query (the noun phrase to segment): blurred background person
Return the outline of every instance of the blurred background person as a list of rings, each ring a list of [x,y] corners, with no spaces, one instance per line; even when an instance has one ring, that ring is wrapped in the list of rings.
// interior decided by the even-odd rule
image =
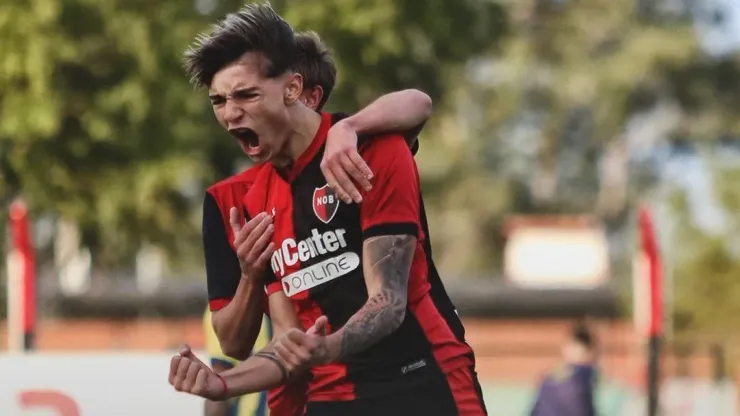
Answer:
[[[544,379],[541,384],[533,407],[529,416],[595,416],[594,392],[596,385],[596,351],[593,336],[585,324],[577,324],[573,328],[569,339],[562,348],[563,364]]]

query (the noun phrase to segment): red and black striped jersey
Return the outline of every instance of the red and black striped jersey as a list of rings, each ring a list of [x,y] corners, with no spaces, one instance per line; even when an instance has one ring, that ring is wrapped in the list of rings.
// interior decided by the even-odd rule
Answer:
[[[203,206],[202,233],[208,291],[209,305],[211,311],[220,310],[230,302],[236,292],[241,276],[241,269],[233,245],[234,236],[230,223],[230,208],[237,207],[243,224],[245,211],[243,203],[243,199],[255,180],[259,167],[253,166],[245,171],[221,181],[208,188],[205,195]]]
[[[472,350],[464,340],[463,327],[442,285],[431,258],[423,212],[418,173],[412,154],[403,138],[395,133],[361,142],[360,154],[374,173],[373,189],[364,193],[362,204],[343,204],[328,186],[320,168],[326,135],[332,123],[331,115],[322,113],[322,122],[314,141],[287,173],[278,171],[270,165],[262,167],[244,201],[250,217],[265,212],[272,214],[275,228],[273,240],[277,248],[271,259],[271,269],[266,281],[266,292],[271,295],[281,292],[291,300],[305,330],[320,316],[327,315],[331,330],[341,328],[365,303],[368,297],[362,266],[362,247],[364,239],[375,236],[405,234],[416,236],[418,240],[409,278],[407,314],[401,326],[393,333],[375,345],[356,355],[347,357],[340,362],[313,368],[309,395],[309,401],[341,401],[390,394],[473,364]]]

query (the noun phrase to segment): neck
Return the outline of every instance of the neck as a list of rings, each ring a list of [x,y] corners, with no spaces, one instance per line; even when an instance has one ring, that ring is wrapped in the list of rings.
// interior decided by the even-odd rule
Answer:
[[[275,158],[273,162],[278,168],[283,168],[293,164],[307,149],[313,141],[321,123],[321,115],[315,111],[301,104],[297,104],[291,111],[289,118],[289,123],[292,126],[279,157]]]

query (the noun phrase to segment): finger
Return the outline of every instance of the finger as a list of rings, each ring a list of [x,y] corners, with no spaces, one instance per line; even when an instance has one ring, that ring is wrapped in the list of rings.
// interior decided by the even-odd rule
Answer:
[[[275,243],[270,242],[263,252],[261,253],[259,257],[255,263],[255,267],[260,268],[267,265],[276,249]]]
[[[188,392],[192,392],[198,373],[204,369],[197,363],[192,361],[191,361],[186,373],[185,379],[182,386],[183,390]]]
[[[358,162],[368,170],[367,166],[363,159],[357,154],[356,150],[352,150],[347,154],[343,154],[340,160],[344,168],[350,175],[353,181],[360,185],[365,191],[369,191],[371,189],[371,185],[367,173],[362,170]],[[359,196],[359,193],[356,189],[355,191]],[[353,159],[352,155],[356,156]]]
[[[274,230],[274,224],[268,223],[262,233],[258,237],[251,247],[246,257],[252,261],[256,261],[271,241],[273,236]],[[244,246],[247,246],[246,242]]]
[[[333,166],[329,168],[332,172],[332,176],[333,180],[327,179],[327,183],[331,189],[333,189],[339,199],[345,203],[350,204],[353,202],[351,197],[345,190],[342,184],[347,183],[349,179],[342,169],[338,167]]]
[[[183,384],[185,380],[189,366],[190,360],[181,356],[179,360],[178,360],[173,379],[173,385],[177,391],[183,391]]]
[[[359,154],[355,148],[354,150],[349,152],[348,156],[360,172],[361,172],[362,176],[366,178],[369,182],[374,176],[372,171],[363,158]]]
[[[329,187],[337,193],[337,195],[341,200],[340,194],[341,190],[338,188],[337,181],[331,168],[332,163],[327,160],[321,161],[321,169],[324,176]]]
[[[359,203],[362,201],[361,195],[355,184],[355,177],[361,177],[359,172],[346,154],[341,154],[338,159],[337,166],[334,168],[342,172],[344,176],[337,175],[339,181],[344,191],[348,193],[354,202]]]
[[[183,357],[184,358],[180,360],[179,365],[177,369],[177,378],[181,380],[185,380],[187,376],[187,373],[189,369],[192,362],[190,359]]]
[[[251,230],[243,229],[242,233],[246,235],[245,237],[239,245],[238,250],[240,257],[253,261],[256,259],[257,253],[261,252],[264,248],[264,246],[258,247],[254,258],[249,257],[250,254],[255,247],[259,238],[263,235],[271,224],[273,220],[272,216],[268,215],[265,213],[260,213],[260,222],[257,222]]]
[[[231,207],[229,213],[230,223],[234,236],[238,235],[238,234],[241,229],[239,214],[238,209],[235,207]]]
[[[339,161],[331,168],[337,181],[339,187],[344,195],[345,195],[344,202],[349,203],[355,202],[360,203],[362,199],[354,184],[345,170],[340,157]]]
[[[325,154],[320,164],[320,168],[328,184],[329,179],[330,180],[334,181],[333,174],[330,168],[331,163],[328,158],[327,154]]]
[[[199,369],[194,382],[192,389],[192,393],[201,396],[206,392],[209,372],[204,369]]]
[[[320,316],[315,322],[308,330],[305,334],[314,335],[314,334],[323,336],[326,335],[327,330],[328,326],[328,318],[325,316]]]
[[[262,212],[256,216],[245,223],[235,235],[234,242],[234,246],[236,247],[242,244],[248,237],[253,230],[260,224],[264,221],[267,214]]]
[[[298,358],[292,353],[292,348],[288,348],[287,344],[282,342],[276,344],[274,348],[275,353],[280,361],[286,365],[288,372],[292,372],[300,366],[300,362]]]
[[[187,344],[180,348],[180,355],[185,358],[187,358],[193,362],[194,362],[200,366],[207,368],[210,368],[195,355]]]
[[[193,354],[190,348],[189,345],[185,344],[184,344],[180,347],[179,351],[179,355],[183,357],[188,357]]]
[[[169,379],[169,383],[174,386],[178,368],[179,364],[182,359],[181,355],[176,355],[171,358],[170,368]]]

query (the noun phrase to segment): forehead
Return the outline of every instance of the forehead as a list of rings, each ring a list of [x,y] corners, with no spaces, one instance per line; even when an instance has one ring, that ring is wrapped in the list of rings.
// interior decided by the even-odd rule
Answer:
[[[248,53],[238,60],[224,67],[214,75],[209,91],[211,94],[227,94],[237,89],[259,87],[268,80],[263,75],[264,60],[260,55],[252,53]]]

